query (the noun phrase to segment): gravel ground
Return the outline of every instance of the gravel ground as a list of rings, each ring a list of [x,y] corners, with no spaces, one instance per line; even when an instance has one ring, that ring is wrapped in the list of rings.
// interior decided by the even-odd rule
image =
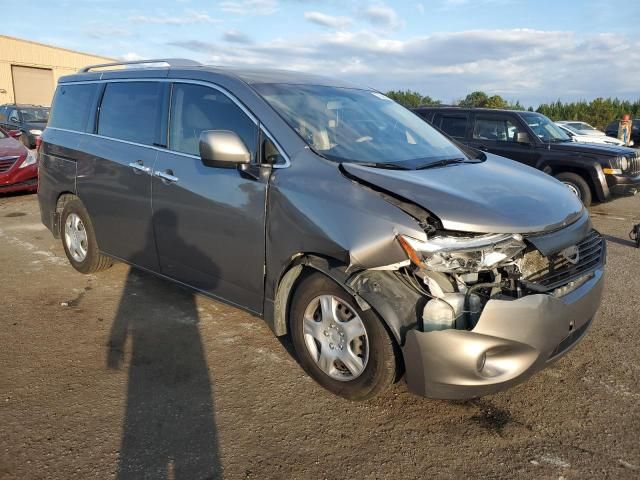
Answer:
[[[640,340],[639,327],[640,254],[626,238],[632,224],[640,222],[640,198],[626,198],[592,208],[594,225],[609,238],[608,280],[601,312],[585,340],[557,364],[511,390],[470,402],[435,401],[411,395],[402,381],[381,397],[365,403],[351,403],[326,393],[301,371],[285,342],[278,341],[262,321],[236,309],[194,295],[174,285],[119,264],[97,275],[83,276],[69,267],[61,246],[41,224],[35,195],[0,196],[0,263],[3,272],[0,323],[0,479],[120,479],[305,478],[536,478],[563,479],[640,478]]]

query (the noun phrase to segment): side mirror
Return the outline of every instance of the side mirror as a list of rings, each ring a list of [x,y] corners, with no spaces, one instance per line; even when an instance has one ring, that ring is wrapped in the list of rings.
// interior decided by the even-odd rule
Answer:
[[[529,136],[527,132],[517,132],[516,137],[516,142],[520,144],[531,144],[531,142]]]
[[[232,168],[244,164],[250,163],[251,159],[251,154],[241,139],[235,132],[224,130],[207,130],[200,133],[199,146],[200,157],[205,166],[213,167]]]
[[[19,130],[9,130],[8,133],[10,137],[17,139],[22,135],[22,132]]]
[[[17,117],[13,116],[12,115],[9,119],[10,122],[15,123],[19,123],[19,119]]]

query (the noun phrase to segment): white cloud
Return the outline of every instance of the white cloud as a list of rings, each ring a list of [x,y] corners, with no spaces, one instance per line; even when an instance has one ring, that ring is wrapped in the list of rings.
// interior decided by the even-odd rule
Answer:
[[[421,14],[421,15],[425,13],[425,8],[423,4],[422,3],[418,3],[417,5],[416,3],[416,8],[419,14]]]
[[[352,21],[349,17],[341,16],[333,16],[325,14],[320,12],[314,11],[309,11],[304,13],[304,17],[309,21],[316,24],[338,30],[343,30],[347,28],[351,25]]]
[[[154,16],[150,15],[137,15],[129,17],[129,21],[133,23],[155,24],[162,25],[183,25],[201,23],[217,23],[219,20],[214,19],[207,14],[202,12],[192,11],[187,11],[184,15],[180,16],[170,15],[158,15]]]
[[[394,9],[384,4],[374,4],[376,5],[371,5],[363,9],[360,13],[362,18],[375,26],[390,29],[394,29],[400,27],[402,23]]]
[[[284,68],[314,73],[321,72],[383,90],[409,88],[448,102],[461,97],[474,90],[482,90],[533,105],[543,101],[614,96],[629,98],[638,98],[637,80],[640,76],[640,40],[619,34],[603,34],[579,36],[572,32],[522,29],[479,30],[418,36],[402,40],[368,30],[353,32],[341,31],[310,35],[293,42],[287,38],[252,44],[237,44],[231,51],[228,46],[200,41],[179,41],[171,45],[187,49],[193,55],[199,55],[201,60],[223,65],[237,65]]]
[[[242,15],[270,15],[274,13],[278,10],[278,4],[277,0],[240,0],[236,1],[224,1],[219,4],[222,11]]]
[[[121,60],[126,61],[135,61],[144,59],[144,57],[134,52],[129,52],[119,57]]]

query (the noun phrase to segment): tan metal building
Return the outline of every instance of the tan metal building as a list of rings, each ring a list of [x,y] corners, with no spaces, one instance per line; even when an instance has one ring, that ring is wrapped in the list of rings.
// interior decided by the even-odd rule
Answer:
[[[50,106],[56,83],[59,77],[75,72],[83,66],[114,61],[114,59],[89,54],[34,42],[3,35],[0,35],[0,105],[11,102]]]

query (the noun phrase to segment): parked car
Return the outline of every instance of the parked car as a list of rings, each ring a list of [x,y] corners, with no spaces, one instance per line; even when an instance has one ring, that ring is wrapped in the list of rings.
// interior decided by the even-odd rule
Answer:
[[[166,60],[167,68],[117,68],[86,69],[59,81],[41,148],[39,201],[43,223],[61,240],[71,266],[83,273],[97,272],[120,260],[262,317],[278,336],[290,334],[300,365],[327,390],[357,401],[380,393],[405,371],[410,390],[435,398],[471,398],[501,390],[521,382],[565,354],[586,334],[601,301],[606,251],[604,238],[592,228],[587,210],[565,186],[548,175],[498,156],[457,145],[409,111],[378,92],[314,75],[289,72],[213,68],[182,60]]]
[[[634,195],[640,187],[640,158],[635,150],[625,147],[581,143],[575,142],[546,116],[535,112],[451,107],[423,107],[413,111],[459,142],[471,147],[505,157],[526,164],[553,176],[567,185],[588,207],[593,199],[602,202],[616,195]]]
[[[632,119],[631,138],[634,147],[640,147],[640,118]],[[615,120],[608,125],[605,130],[606,135],[610,137],[618,138],[619,120]]]
[[[602,131],[585,122],[577,121],[557,121],[556,124],[560,124],[566,126],[574,132],[592,136],[606,136],[605,132]]]
[[[29,151],[18,141],[4,129],[0,128],[0,193],[4,193],[27,190],[28,191],[35,191],[37,188],[37,179],[38,175],[36,157],[33,153]],[[17,133],[13,135],[19,137]]]
[[[606,145],[625,146],[624,141],[604,135],[592,135],[584,132],[586,130],[578,130],[571,127],[568,124],[559,122],[555,122],[558,127],[562,130],[575,142],[604,144]]]
[[[37,140],[41,137],[42,133],[46,126],[49,116],[50,108],[41,106],[21,104],[5,104],[0,107],[0,126],[9,131],[21,131],[20,141],[30,150],[36,147]]]

